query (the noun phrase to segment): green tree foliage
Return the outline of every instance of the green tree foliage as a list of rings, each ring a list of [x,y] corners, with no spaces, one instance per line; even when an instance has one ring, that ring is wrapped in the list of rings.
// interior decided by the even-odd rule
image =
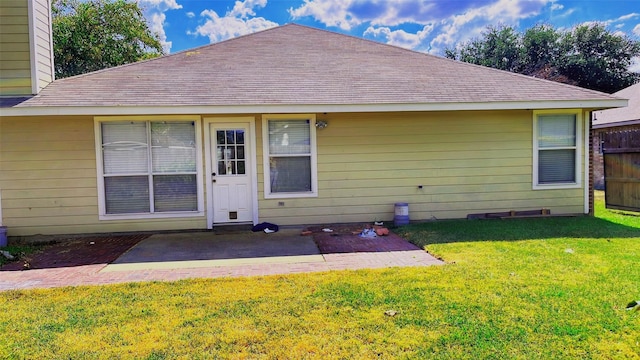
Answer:
[[[635,42],[625,37],[608,32],[602,25],[588,26],[584,25],[577,27],[563,37],[561,43],[562,61],[556,64],[560,71],[575,80],[583,87],[609,92],[614,92],[633,84],[640,79],[640,74],[628,72],[632,57],[640,55],[640,42]]]
[[[158,36],[151,31],[137,3],[126,0],[92,0],[88,1],[72,0],[54,0],[52,4],[54,54],[56,78],[63,78],[163,55],[163,50]]]
[[[520,61],[522,57],[520,53],[521,49],[519,36],[512,27],[502,27],[500,28],[490,27],[484,34],[484,38],[480,40],[476,39],[471,41],[464,47],[459,49],[457,55],[454,50],[447,50],[447,56],[451,58],[455,58],[462,61],[514,72],[518,72],[521,66]]]
[[[547,25],[539,25],[527,30],[522,34],[515,31],[512,27],[488,28],[479,39],[474,39],[454,49],[447,49],[445,54],[448,58],[534,76],[610,93],[629,86],[640,80],[640,74],[628,71],[633,57],[640,56],[640,43],[622,35],[611,33],[600,23],[590,25],[580,25],[569,31],[559,31]]]

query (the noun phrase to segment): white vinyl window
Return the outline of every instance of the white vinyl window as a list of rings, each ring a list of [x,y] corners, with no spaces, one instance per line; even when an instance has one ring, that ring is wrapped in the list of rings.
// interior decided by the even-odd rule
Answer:
[[[99,185],[101,189],[100,214],[105,216],[134,214],[151,216],[156,215],[197,212],[200,208],[199,194],[197,145],[196,138],[196,123],[192,121],[110,121],[98,123],[99,145]]]
[[[263,122],[265,177],[265,198],[296,197],[304,197],[317,196],[315,133],[315,115],[299,115],[295,116],[282,115],[278,116],[263,116]]]
[[[579,117],[576,113],[538,114],[534,122],[534,188],[540,189],[549,188],[568,188],[580,186],[580,166],[581,154],[580,147],[581,125]]]

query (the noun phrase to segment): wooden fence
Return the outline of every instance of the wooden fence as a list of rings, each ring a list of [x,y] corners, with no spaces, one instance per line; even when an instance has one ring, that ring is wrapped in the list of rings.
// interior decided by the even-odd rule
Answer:
[[[640,211],[640,129],[631,129],[608,132],[603,134],[603,145],[605,181],[605,199],[607,208],[635,211]]]

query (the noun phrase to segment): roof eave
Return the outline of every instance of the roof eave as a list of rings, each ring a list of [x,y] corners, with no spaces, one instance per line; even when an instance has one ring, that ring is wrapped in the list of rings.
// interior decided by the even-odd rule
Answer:
[[[623,127],[625,126],[640,125],[640,119],[632,119],[628,120],[624,120],[615,122],[601,123],[594,123],[592,126],[593,129],[610,128]]]
[[[145,115],[160,114],[177,115],[200,114],[297,113],[341,112],[345,113],[364,112],[408,112],[431,111],[463,111],[486,110],[529,110],[552,109],[582,109],[597,110],[627,106],[628,101],[624,99],[598,99],[596,100],[561,100],[527,101],[479,102],[453,103],[446,102],[438,103],[404,103],[340,104],[278,104],[244,105],[148,106],[22,106],[0,109],[0,115],[5,116],[71,116],[76,115],[93,116],[116,115]]]

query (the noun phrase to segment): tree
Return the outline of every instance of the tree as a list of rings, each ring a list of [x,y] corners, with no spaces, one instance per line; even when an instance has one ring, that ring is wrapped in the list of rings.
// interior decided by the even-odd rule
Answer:
[[[610,93],[629,86],[640,80],[640,74],[629,71],[632,58],[640,55],[640,42],[634,41],[624,35],[612,34],[601,24],[579,26],[570,31],[560,32],[547,25],[539,25],[529,29],[523,34],[518,34],[511,26],[498,29],[490,27],[480,39],[474,39],[454,49],[447,49],[445,55],[449,58],[552,80]]]
[[[521,66],[521,47],[519,35],[512,27],[488,27],[486,32],[483,33],[483,38],[473,40],[457,50],[453,49],[447,49],[445,56],[462,61],[509,71],[513,71],[517,72]]]
[[[52,4],[54,56],[56,78],[63,78],[159,56],[164,53],[158,36],[151,31],[137,3],[126,0],[92,0],[88,1],[72,0],[54,0]]]
[[[532,73],[546,66],[551,65],[559,58],[560,50],[559,40],[562,35],[552,27],[545,25],[538,25],[525,31],[522,37],[522,41],[524,61],[524,72],[528,72]]]
[[[576,27],[570,32],[566,33],[561,42],[561,56],[557,65],[561,72],[577,82],[581,86],[611,93],[632,85],[640,79],[640,74],[628,72],[628,69],[634,56],[640,55],[640,42],[633,41],[624,36],[613,34],[607,31],[604,25],[596,24],[591,26],[584,25]]]

